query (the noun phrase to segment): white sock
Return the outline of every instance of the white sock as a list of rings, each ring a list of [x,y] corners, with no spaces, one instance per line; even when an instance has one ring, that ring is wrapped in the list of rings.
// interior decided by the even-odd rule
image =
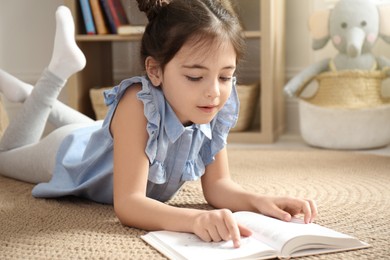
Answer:
[[[51,60],[47,68],[54,74],[60,78],[66,80],[73,74],[79,71],[85,67],[86,60],[84,55],[77,45],[75,41],[75,30],[73,18],[71,13],[69,9],[64,6],[59,6],[56,12],[56,29],[53,52]]]

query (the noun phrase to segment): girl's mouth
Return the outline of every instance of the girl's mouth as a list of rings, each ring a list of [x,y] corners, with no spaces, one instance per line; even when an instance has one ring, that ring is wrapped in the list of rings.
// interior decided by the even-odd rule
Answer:
[[[202,111],[206,113],[210,113],[214,112],[217,108],[217,106],[213,105],[211,106],[199,106],[198,108]]]

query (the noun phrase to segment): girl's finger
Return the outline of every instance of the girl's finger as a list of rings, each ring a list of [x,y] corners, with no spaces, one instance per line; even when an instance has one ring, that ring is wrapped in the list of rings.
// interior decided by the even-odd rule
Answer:
[[[225,224],[227,228],[231,238],[233,242],[234,247],[236,248],[240,247],[240,237],[241,239],[239,227],[235,219],[232,214],[227,214],[225,217]]]
[[[243,225],[239,224],[238,223],[238,227],[240,232],[240,236],[247,237],[251,236],[253,233],[250,229]]]
[[[215,242],[219,242],[223,239],[222,238],[216,226],[212,225],[214,226],[209,227],[207,230],[212,241]]]

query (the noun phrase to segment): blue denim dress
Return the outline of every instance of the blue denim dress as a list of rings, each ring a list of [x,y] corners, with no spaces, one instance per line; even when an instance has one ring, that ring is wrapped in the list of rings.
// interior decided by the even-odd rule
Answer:
[[[210,123],[201,125],[195,124],[187,127],[183,126],[166,100],[160,88],[154,88],[146,77],[134,77],[123,81],[119,85],[104,93],[106,104],[110,107],[104,121],[97,122],[87,127],[76,130],[66,137],[61,145],[57,155],[53,176],[49,183],[41,183],[35,186],[32,192],[34,197],[52,198],[71,195],[87,198],[97,202],[111,204],[113,203],[113,140],[109,128],[114,112],[126,89],[136,83],[142,83],[142,88],[136,96],[144,103],[144,113],[147,119],[147,131],[149,135],[145,151],[150,163],[146,196],[161,201],[166,201],[172,197],[186,181],[198,180],[205,173],[205,167],[213,161],[215,156],[226,144],[228,132],[236,123],[238,116],[239,103],[236,90],[236,83],[234,79],[232,93],[224,107]]]

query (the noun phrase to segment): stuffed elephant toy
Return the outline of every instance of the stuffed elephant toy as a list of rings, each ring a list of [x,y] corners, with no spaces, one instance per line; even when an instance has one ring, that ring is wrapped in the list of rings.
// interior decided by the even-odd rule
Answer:
[[[325,148],[340,149],[365,149],[383,146],[390,144],[390,98],[383,97],[381,93],[382,82],[390,75],[390,60],[385,57],[376,57],[371,51],[380,36],[385,42],[390,43],[390,5],[378,5],[372,0],[340,0],[332,10],[318,11],[311,16],[309,23],[310,31],[313,38],[313,50],[324,48],[330,40],[338,52],[335,57],[326,59],[311,65],[299,73],[287,83],[284,90],[290,96],[298,97],[310,82],[318,81],[319,86],[314,95],[306,100],[299,99],[301,133],[304,140],[311,145]]]

